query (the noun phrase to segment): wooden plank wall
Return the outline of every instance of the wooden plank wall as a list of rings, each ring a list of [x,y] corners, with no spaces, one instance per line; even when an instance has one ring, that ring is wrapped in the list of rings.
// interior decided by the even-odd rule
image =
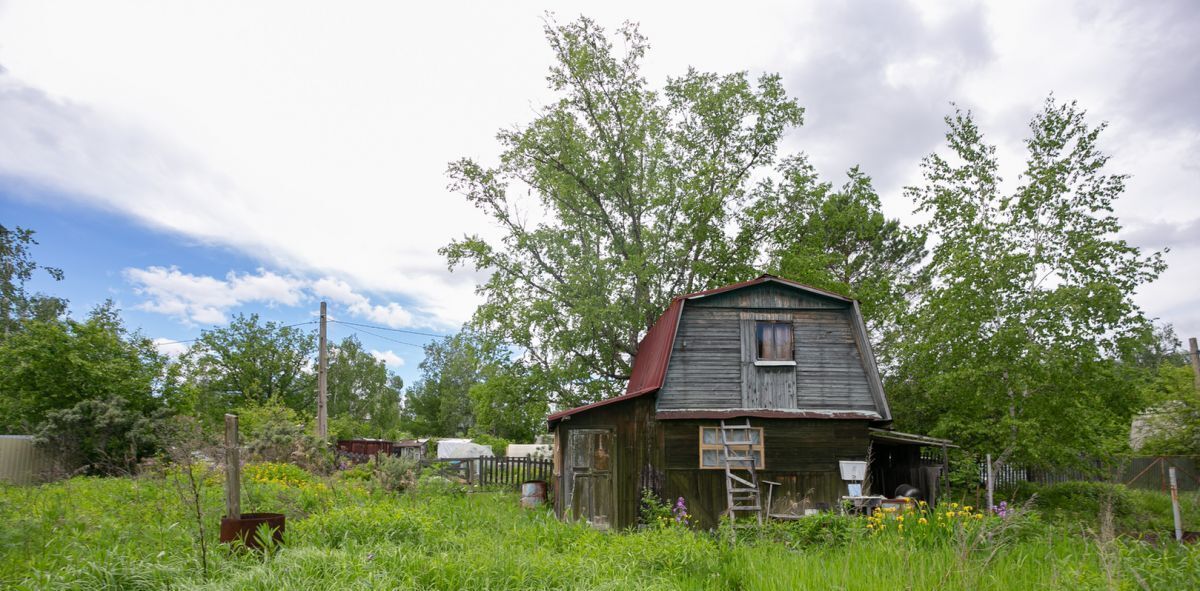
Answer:
[[[766,284],[733,292],[690,301],[685,304],[663,387],[658,396],[658,409],[788,408],[878,410],[862,355],[855,339],[851,308],[842,302],[809,295],[776,285]],[[755,320],[789,320],[793,323],[796,365],[791,368],[754,366],[754,324]]]
[[[837,465],[838,460],[865,460],[868,447],[868,422],[856,420],[819,420],[751,419],[752,425],[764,428],[765,469],[759,472],[760,481],[768,479],[782,484],[773,492],[776,499],[808,499],[813,503],[825,503],[833,507],[846,490]],[[701,527],[714,527],[726,507],[724,474],[722,470],[699,470],[699,426],[718,426],[718,421],[673,420],[660,422],[664,440],[666,483],[663,496],[668,499],[684,498]]]
[[[567,447],[570,440],[569,432],[574,429],[613,429],[615,438],[612,470],[614,506],[613,528],[633,527],[637,521],[642,487],[661,490],[662,470],[663,454],[658,422],[654,420],[654,397],[650,396],[601,407],[574,416],[556,426],[555,440],[556,446],[555,455],[559,462],[572,452]],[[555,478],[555,511],[562,518],[570,499],[566,498],[566,480],[569,476],[564,462],[562,471]]]

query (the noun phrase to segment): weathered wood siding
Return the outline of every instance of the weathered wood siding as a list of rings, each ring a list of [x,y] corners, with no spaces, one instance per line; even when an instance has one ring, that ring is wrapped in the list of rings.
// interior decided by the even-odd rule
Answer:
[[[565,466],[571,440],[570,431],[578,429],[613,429],[612,477],[614,512],[612,527],[625,528],[636,524],[641,490],[646,487],[661,490],[662,473],[663,453],[659,423],[654,420],[654,396],[649,396],[594,409],[571,417],[557,425],[555,433],[554,507],[557,515],[562,518],[565,513],[567,498]]]
[[[838,460],[866,460],[868,445],[868,422],[864,420],[780,419],[756,419],[751,421],[753,426],[763,427],[765,469],[759,472],[759,481],[768,480],[781,483],[774,492],[774,499],[808,499],[813,503],[823,503],[832,508],[847,491],[838,468]],[[659,422],[664,442],[666,480],[662,494],[665,499],[684,498],[692,514],[703,528],[715,527],[726,507],[724,471],[699,468],[699,426],[718,426],[718,421],[671,420]],[[765,503],[767,487],[764,483],[761,487]]]
[[[853,309],[847,303],[772,284],[764,284],[686,302],[683,309],[664,383],[658,395],[658,408],[666,410],[751,408],[880,410],[871,386],[855,326]],[[794,366],[763,366],[755,364],[755,322],[761,320],[790,321],[794,331]]]

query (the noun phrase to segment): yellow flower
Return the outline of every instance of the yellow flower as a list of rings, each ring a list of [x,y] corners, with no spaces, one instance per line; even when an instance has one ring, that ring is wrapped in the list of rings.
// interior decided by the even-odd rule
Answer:
[[[974,517],[977,520],[981,520],[983,517],[983,515],[981,514],[975,514]]]
[[[922,517],[918,519],[918,523],[922,524],[923,525],[928,523],[927,519],[923,517]]]
[[[953,509],[957,509],[959,505],[956,503],[951,503],[950,506]]]
[[[971,506],[965,506],[963,507],[964,511],[965,511],[969,513],[973,510],[973,507]]]
[[[901,524],[898,524],[898,530],[902,532],[904,528],[904,527],[903,523],[899,523]]]
[[[947,511],[945,514],[948,519],[952,519],[954,517],[955,513],[952,511]]]
[[[903,522],[904,520],[904,515],[898,515],[896,519],[898,520],[896,521]]]

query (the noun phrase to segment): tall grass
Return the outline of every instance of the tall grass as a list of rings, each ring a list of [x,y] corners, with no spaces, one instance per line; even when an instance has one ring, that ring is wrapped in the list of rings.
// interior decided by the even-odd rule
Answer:
[[[203,579],[187,511],[168,481],[158,476],[133,479],[78,479],[32,488],[0,487],[0,588],[37,589],[836,589],[926,588],[935,589],[1015,589],[1200,588],[1200,550],[1168,544],[1157,547],[1133,541],[1098,541],[1046,523],[968,547],[954,540],[943,543],[917,543],[894,536],[871,535],[861,521],[831,517],[795,524],[776,524],[740,537],[735,546],[718,536],[672,527],[613,535],[558,521],[546,510],[520,510],[512,493],[449,494],[444,490],[397,495],[377,490],[359,481],[311,478],[264,468],[259,479],[246,479],[246,511],[273,510],[288,514],[285,548],[268,556],[227,550],[213,541],[209,580]],[[209,486],[202,507],[214,527],[221,511],[220,486]]]

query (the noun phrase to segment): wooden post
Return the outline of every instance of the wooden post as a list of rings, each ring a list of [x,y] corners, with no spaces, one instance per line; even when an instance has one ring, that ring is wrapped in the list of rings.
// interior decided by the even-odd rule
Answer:
[[[327,414],[327,305],[323,300],[320,304],[319,342],[318,379],[317,436],[322,441],[326,440],[328,435]]]
[[[1172,466],[1169,470],[1169,480],[1175,531],[1175,538],[1178,542],[1182,542],[1182,528],[1181,517],[1178,499],[1178,492],[1176,476],[1176,469]]]
[[[1190,359],[1194,374],[1194,383],[1197,390],[1200,391],[1200,350],[1198,350],[1197,338],[1193,337],[1189,339]]]
[[[991,455],[990,453],[986,455],[986,497],[988,510],[991,510],[994,506],[994,476]]]
[[[233,519],[240,519],[240,476],[241,472],[238,433],[238,416],[231,414],[225,414],[225,452],[226,474],[225,490],[226,510],[226,517]]]
[[[941,447],[942,453],[943,477],[945,488],[945,498],[951,498],[950,469],[948,459],[948,448],[944,443]]]

